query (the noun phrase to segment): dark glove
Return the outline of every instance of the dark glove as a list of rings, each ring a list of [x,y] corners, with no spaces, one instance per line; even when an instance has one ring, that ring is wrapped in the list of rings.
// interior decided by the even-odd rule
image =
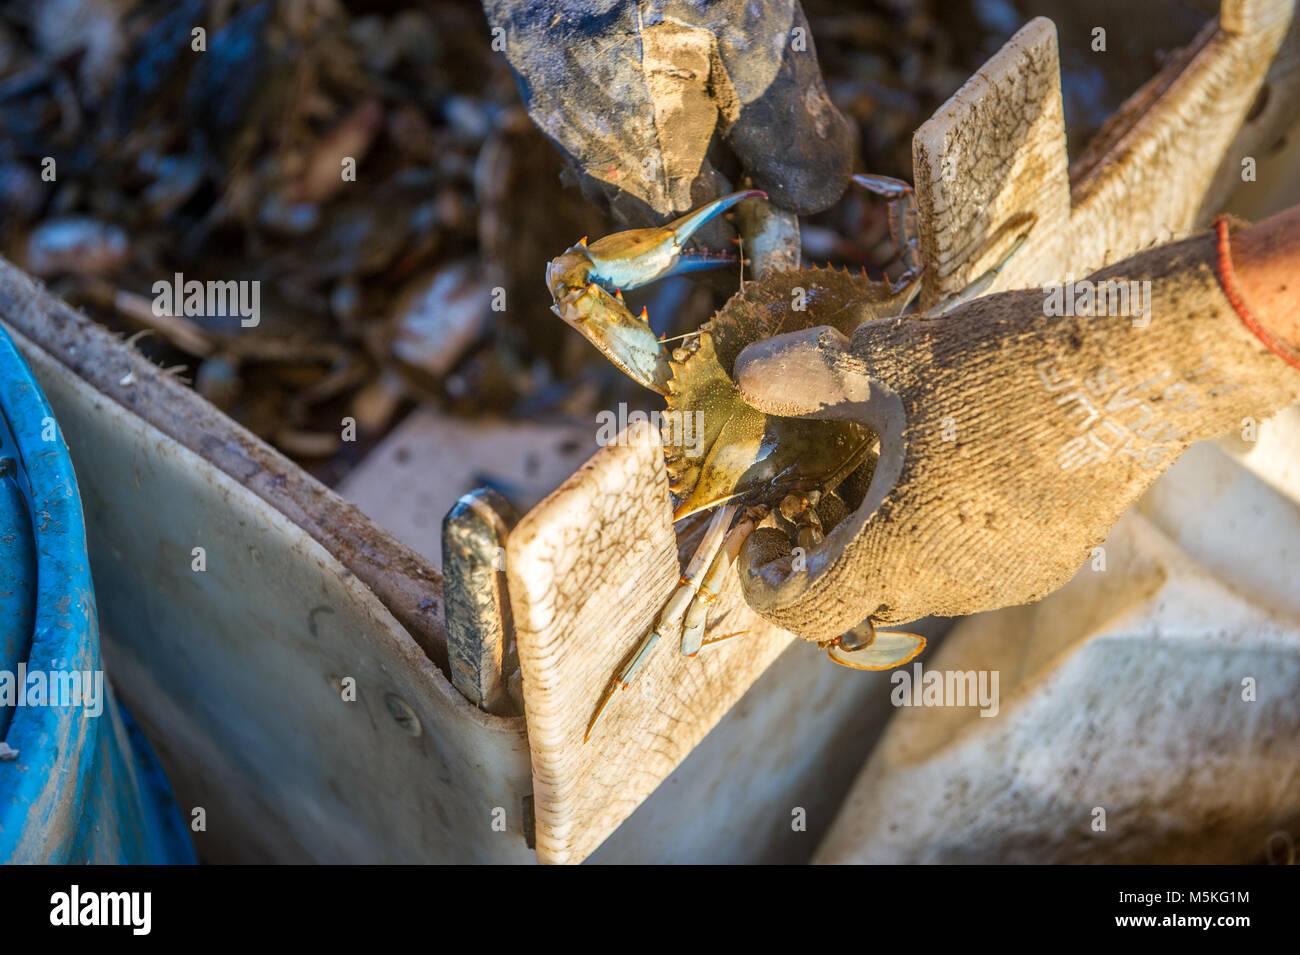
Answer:
[[[522,97],[535,123],[563,152],[589,192],[604,195],[617,219],[629,226],[656,225],[733,190],[710,159],[710,144],[716,129],[753,183],[780,206],[799,215],[819,211],[836,202],[848,184],[852,163],[851,129],[826,94],[807,21],[797,0],[535,0],[483,0],[490,27],[503,30],[504,52],[517,77]]]

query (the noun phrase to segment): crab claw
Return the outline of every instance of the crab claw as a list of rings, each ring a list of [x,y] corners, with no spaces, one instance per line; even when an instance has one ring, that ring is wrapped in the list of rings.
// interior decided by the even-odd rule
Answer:
[[[592,267],[590,279],[610,289],[632,289],[675,274],[719,265],[734,260],[731,256],[694,253],[683,249],[683,245],[706,223],[745,199],[767,197],[761,190],[744,190],[715,200],[661,227],[630,230],[613,234],[590,244],[585,250]]]
[[[767,196],[759,190],[746,190],[720,198],[662,227],[619,232],[588,244],[582,241],[548,264],[546,279],[554,301],[553,311],[591,341],[613,363],[640,384],[666,396],[671,375],[667,350],[651,329],[645,314],[633,316],[622,300],[621,289],[634,288],[663,277],[732,261],[731,257],[689,252],[681,247],[706,222],[744,199]]]
[[[671,372],[666,348],[653,332],[643,312],[641,317],[632,315],[621,299],[594,282],[583,285],[567,285],[555,274],[572,265],[570,252],[553,261],[548,269],[548,279],[555,303],[552,309],[558,316],[581,333],[623,372],[645,387],[666,396]]]

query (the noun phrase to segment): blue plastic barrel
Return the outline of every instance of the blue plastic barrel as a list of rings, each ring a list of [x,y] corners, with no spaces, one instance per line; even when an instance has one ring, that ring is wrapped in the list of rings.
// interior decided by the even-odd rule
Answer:
[[[79,492],[67,448],[42,391],[8,335],[0,327],[0,863],[193,863],[196,858],[184,822],[152,749],[114,697],[101,668],[98,628]]]

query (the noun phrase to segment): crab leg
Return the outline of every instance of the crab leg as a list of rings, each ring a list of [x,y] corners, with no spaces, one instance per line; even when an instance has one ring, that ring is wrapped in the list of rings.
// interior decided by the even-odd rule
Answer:
[[[650,327],[645,310],[636,317],[626,307],[620,290],[635,288],[671,275],[734,262],[731,256],[688,250],[683,247],[702,225],[747,198],[767,197],[761,190],[747,190],[724,196],[662,227],[623,231],[588,244],[584,239],[548,264],[546,278],[554,302],[553,311],[586,337],[620,369],[647,388],[666,395],[669,376],[668,353]]]
[[[895,284],[900,287],[907,285],[919,276],[923,268],[920,251],[912,186],[904,181],[880,175],[856,174],[853,178],[856,183],[889,202],[888,213],[891,238],[905,269]],[[931,310],[929,314],[941,314],[985,293],[1013,257],[1023,247],[1036,216],[1030,216],[1023,232],[995,265],[977,277],[962,290],[945,298]]]
[[[701,582],[684,618],[680,650],[683,656],[694,657],[705,643],[704,637],[709,607],[716,599],[736,562],[741,547],[764,513],[759,509],[750,509],[727,535],[716,557]]]
[[[900,287],[906,286],[919,276],[923,268],[919,247],[919,235],[917,226],[913,187],[905,181],[886,176],[858,174],[853,177],[856,183],[876,195],[888,201],[888,218],[891,239],[905,270],[895,284]]]
[[[742,631],[738,631],[731,633],[707,637],[702,644],[701,649],[707,649],[713,646],[736,637],[745,635],[751,632],[747,629]]]
[[[727,529],[739,505],[727,505],[715,512],[700,544],[681,577],[678,585],[661,611],[652,630],[640,643],[630,659],[613,678],[598,703],[584,737],[586,743],[617,689],[627,689],[663,634],[680,622],[697,591],[698,583],[713,563],[724,541]]]

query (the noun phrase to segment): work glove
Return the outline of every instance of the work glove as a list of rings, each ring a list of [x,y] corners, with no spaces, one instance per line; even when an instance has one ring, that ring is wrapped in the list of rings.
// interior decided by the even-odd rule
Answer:
[[[716,130],[753,184],[790,213],[809,214],[831,206],[847,188],[852,164],[852,133],[827,96],[806,18],[797,0],[527,0],[482,0],[491,30],[517,77],[523,100],[534,122],[566,156],[590,197],[607,199],[614,217],[627,226],[657,225],[734,190],[709,149]]]
[[[1300,357],[1260,323],[1234,280],[1228,223],[1220,219],[1215,231],[1147,251],[1064,288],[1015,291],[983,297],[938,316],[920,315],[867,321],[849,339],[827,326],[751,344],[737,359],[734,376],[747,401],[772,414],[861,421],[880,435],[880,456],[863,503],[805,554],[793,551],[786,533],[760,528],[741,551],[741,579],[746,599],[762,616],[809,640],[827,641],[869,618],[876,624],[896,624],[928,615],[961,615],[1037,600],[1069,580],[1129,504],[1191,444],[1266,417],[1300,398]],[[1260,294],[1288,297],[1290,316],[1296,313],[1295,255],[1289,274]],[[1089,287],[1096,292],[1093,310],[1086,309]],[[1117,296],[1121,286],[1128,292],[1128,307]]]

